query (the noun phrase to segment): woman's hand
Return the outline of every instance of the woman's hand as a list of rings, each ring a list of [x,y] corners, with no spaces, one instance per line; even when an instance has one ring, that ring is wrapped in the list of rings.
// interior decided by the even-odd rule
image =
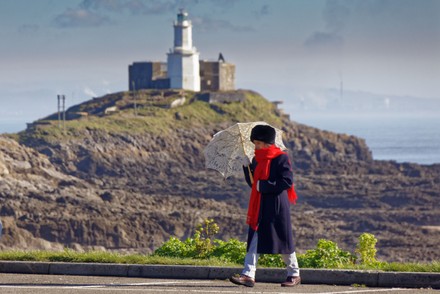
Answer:
[[[251,163],[248,157],[246,156],[242,156],[244,157],[240,158],[240,160],[243,166],[247,166],[251,164]]]

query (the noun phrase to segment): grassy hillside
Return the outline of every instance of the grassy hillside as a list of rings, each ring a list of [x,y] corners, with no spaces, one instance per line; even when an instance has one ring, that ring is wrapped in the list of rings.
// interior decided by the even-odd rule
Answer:
[[[192,92],[185,92],[184,96],[186,101],[182,106],[171,108],[170,106],[173,101],[183,96],[178,92],[168,91],[159,96],[157,91],[147,90],[136,93],[136,100],[131,92],[121,92],[94,99],[68,109],[66,113],[66,120],[64,128],[58,121],[58,114],[54,114],[36,122],[29,131],[20,133],[20,141],[24,141],[30,137],[51,142],[74,138],[78,139],[87,135],[87,131],[103,131],[107,133],[120,133],[141,134],[145,132],[159,136],[166,135],[170,132],[184,128],[188,129],[225,122],[231,122],[256,121],[263,120],[276,126],[281,126],[281,119],[276,113],[275,106],[257,93],[250,91],[242,91],[244,98],[244,102],[218,103],[208,103],[197,99],[197,95]],[[116,112],[105,114],[106,108],[117,106]]]

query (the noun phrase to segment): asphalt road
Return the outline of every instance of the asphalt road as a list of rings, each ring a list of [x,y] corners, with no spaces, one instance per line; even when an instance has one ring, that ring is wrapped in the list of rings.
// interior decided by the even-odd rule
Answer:
[[[257,283],[253,289],[235,285],[226,280],[155,279],[139,278],[115,277],[83,276],[20,274],[0,274],[0,293],[29,294],[53,294],[58,293],[69,294],[74,293],[93,294],[134,293],[188,294],[197,293],[222,293],[226,294],[245,293],[278,293],[282,294],[293,293],[348,294],[352,293],[361,294],[379,293],[400,294],[405,293],[440,294],[439,290],[426,289],[384,288],[373,288],[349,286],[317,285],[303,284],[293,288],[288,288],[280,287],[280,284],[270,283]]]

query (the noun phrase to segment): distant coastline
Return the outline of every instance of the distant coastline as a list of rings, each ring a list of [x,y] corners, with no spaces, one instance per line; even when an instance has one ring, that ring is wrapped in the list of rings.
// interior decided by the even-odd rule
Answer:
[[[357,113],[345,114],[336,113],[330,114],[316,113],[310,112],[308,113],[299,113],[291,116],[292,120],[324,130],[340,133],[344,133],[357,136],[365,139],[368,147],[372,150],[374,160],[394,160],[400,163],[407,162],[422,164],[431,164],[440,163],[440,129],[436,126],[440,125],[440,116],[433,114],[406,113],[404,114],[391,114],[381,113],[376,115],[372,114],[361,114]]]

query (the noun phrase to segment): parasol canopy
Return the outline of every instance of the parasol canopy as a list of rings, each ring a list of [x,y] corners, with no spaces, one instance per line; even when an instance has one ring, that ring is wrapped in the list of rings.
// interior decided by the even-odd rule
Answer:
[[[255,146],[250,140],[251,130],[257,125],[270,125],[262,120],[257,122],[237,123],[230,127],[215,134],[204,150],[205,162],[206,168],[215,170],[221,173],[225,179],[233,175],[239,175],[243,173],[243,158],[247,157],[251,161],[254,155]],[[283,150],[287,149],[283,143],[282,138],[282,132],[280,129],[274,128],[276,132],[275,143],[276,146]]]

